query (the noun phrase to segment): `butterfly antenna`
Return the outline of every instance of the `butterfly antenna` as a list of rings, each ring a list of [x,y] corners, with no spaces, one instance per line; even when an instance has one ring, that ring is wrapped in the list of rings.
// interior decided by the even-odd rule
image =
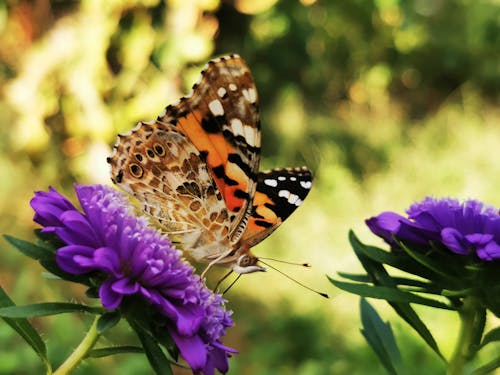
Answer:
[[[263,260],[262,259],[266,260],[270,260],[276,262],[287,264],[300,266],[309,268],[312,266],[308,263],[293,262],[277,259],[273,258],[269,258],[265,257],[266,258],[259,257],[259,260]]]
[[[223,291],[222,295],[226,294],[237,281],[238,281],[242,274],[238,274],[238,275],[234,281]],[[227,276],[230,274],[225,275]]]
[[[232,274],[233,270],[232,269],[223,276],[223,277],[219,279],[214,288],[214,291],[217,292],[220,285],[228,276]]]
[[[286,277],[297,284],[321,296],[325,298],[329,298],[328,294],[321,292],[318,291],[308,286],[293,278],[287,274],[276,268],[268,263],[266,263],[261,260],[263,258],[259,258],[259,261],[268,267],[276,271],[282,275]],[[287,263],[289,262],[284,262]]]

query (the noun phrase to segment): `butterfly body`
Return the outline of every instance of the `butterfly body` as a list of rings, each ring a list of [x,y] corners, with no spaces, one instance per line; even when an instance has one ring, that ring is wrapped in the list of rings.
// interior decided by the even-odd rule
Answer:
[[[203,71],[200,79],[193,87],[192,93],[166,108],[156,121],[139,123],[137,127],[127,134],[119,135],[112,154],[109,158],[112,181],[133,195],[142,203],[144,211],[156,220],[166,233],[177,235],[184,251],[198,261],[225,266],[239,273],[264,271],[250,249],[269,235],[300,205],[310,189],[312,178],[308,168],[290,168],[259,172],[261,137],[257,93],[250,71],[242,59],[237,54],[210,61]]]

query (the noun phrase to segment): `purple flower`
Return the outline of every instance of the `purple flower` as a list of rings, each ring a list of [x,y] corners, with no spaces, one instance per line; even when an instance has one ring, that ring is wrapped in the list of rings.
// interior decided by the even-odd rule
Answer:
[[[146,303],[153,306],[166,318],[169,331],[184,358],[196,373],[213,374],[216,368],[224,374],[228,369],[228,356],[236,351],[222,345],[221,338],[233,323],[229,312],[225,311],[222,297],[211,292],[189,264],[181,258],[181,253],[172,246],[171,242],[157,231],[149,227],[147,218],[130,215],[126,198],[116,190],[100,185],[76,186],[75,190],[83,212],[79,211],[71,202],[52,188],[47,192],[36,192],[30,204],[35,211],[34,220],[44,227],[42,231],[56,234],[66,245],[57,250],[56,262],[63,271],[74,274],[84,274],[97,271],[105,277],[99,289],[99,295],[104,307],[111,310],[118,308],[124,299],[133,295],[140,295]]]
[[[500,217],[499,210],[474,200],[468,200],[462,203],[454,199],[438,199],[427,197],[421,202],[413,204],[407,211],[408,217],[404,217],[394,212],[384,212],[365,221],[372,232],[387,241],[394,248],[398,248],[394,237],[403,242],[423,246],[428,246],[432,243],[441,244],[454,253],[464,255],[475,255],[483,260],[489,261],[500,259]]]

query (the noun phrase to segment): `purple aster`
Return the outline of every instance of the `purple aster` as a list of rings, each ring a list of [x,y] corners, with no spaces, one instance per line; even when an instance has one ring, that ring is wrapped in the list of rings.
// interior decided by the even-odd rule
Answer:
[[[413,204],[407,211],[408,218],[393,212],[384,212],[365,221],[372,232],[385,240],[393,247],[397,247],[394,237],[401,241],[427,247],[432,243],[441,244],[454,253],[464,255],[470,255],[474,254],[482,260],[490,261],[500,259],[500,217],[498,209],[493,208],[475,200],[468,200],[462,203],[454,199],[438,199],[427,197],[421,202]]]
[[[34,220],[44,227],[42,231],[56,234],[66,245],[57,250],[56,261],[61,269],[71,274],[84,274],[98,271],[105,277],[99,288],[99,295],[104,307],[111,310],[118,308],[127,296],[140,295],[147,304],[154,306],[166,319],[169,331],[184,358],[196,373],[213,374],[216,368],[224,374],[228,369],[228,356],[236,351],[222,345],[221,338],[233,323],[228,312],[224,308],[224,301],[220,295],[213,294],[166,237],[149,226],[146,218],[131,215],[126,198],[119,192],[102,185],[76,186],[75,190],[83,212],[79,211],[70,201],[52,188],[47,192],[36,192],[30,203],[35,212]]]

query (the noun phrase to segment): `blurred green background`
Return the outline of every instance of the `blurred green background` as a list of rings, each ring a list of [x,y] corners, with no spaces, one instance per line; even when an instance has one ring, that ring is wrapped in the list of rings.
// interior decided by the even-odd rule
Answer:
[[[73,182],[110,184],[106,159],[118,133],[131,129],[137,121],[154,119],[166,105],[189,91],[204,63],[213,56],[234,52],[243,56],[251,68],[259,91],[263,130],[263,168],[306,165],[315,173],[314,187],[305,203],[274,235],[253,250],[258,255],[312,263],[314,268],[306,270],[291,266],[280,266],[285,272],[312,287],[328,292],[332,298],[326,301],[274,272],[246,275],[226,295],[236,323],[224,342],[240,351],[231,361],[231,374],[381,374],[385,373],[361,336],[357,297],[335,290],[324,277],[339,271],[358,272],[360,268],[346,240],[351,227],[365,240],[380,244],[366,230],[363,220],[384,210],[402,211],[413,202],[427,195],[478,199],[500,207],[500,161],[500,6],[497,0],[355,0],[349,1],[281,0],[121,0],[99,1],[0,0],[0,232],[33,240],[32,213],[28,203],[34,190],[45,190],[50,185],[70,195]],[[41,267],[17,253],[2,239],[0,258],[0,284],[19,304],[60,300],[86,301],[81,287],[42,279]],[[53,363],[60,363],[80,340],[89,322],[87,316],[59,316],[32,321],[47,341]],[[437,357],[383,304],[375,302],[384,319],[391,319],[409,374],[445,372]],[[0,324],[0,374],[33,374],[42,371],[37,358],[5,324]],[[77,374],[147,374],[151,372],[143,355],[133,354],[90,361],[78,370]],[[420,309],[446,355],[451,353],[457,322],[452,313]],[[105,345],[134,342],[126,327],[118,327],[102,341]],[[210,283],[219,276],[214,271]]]

